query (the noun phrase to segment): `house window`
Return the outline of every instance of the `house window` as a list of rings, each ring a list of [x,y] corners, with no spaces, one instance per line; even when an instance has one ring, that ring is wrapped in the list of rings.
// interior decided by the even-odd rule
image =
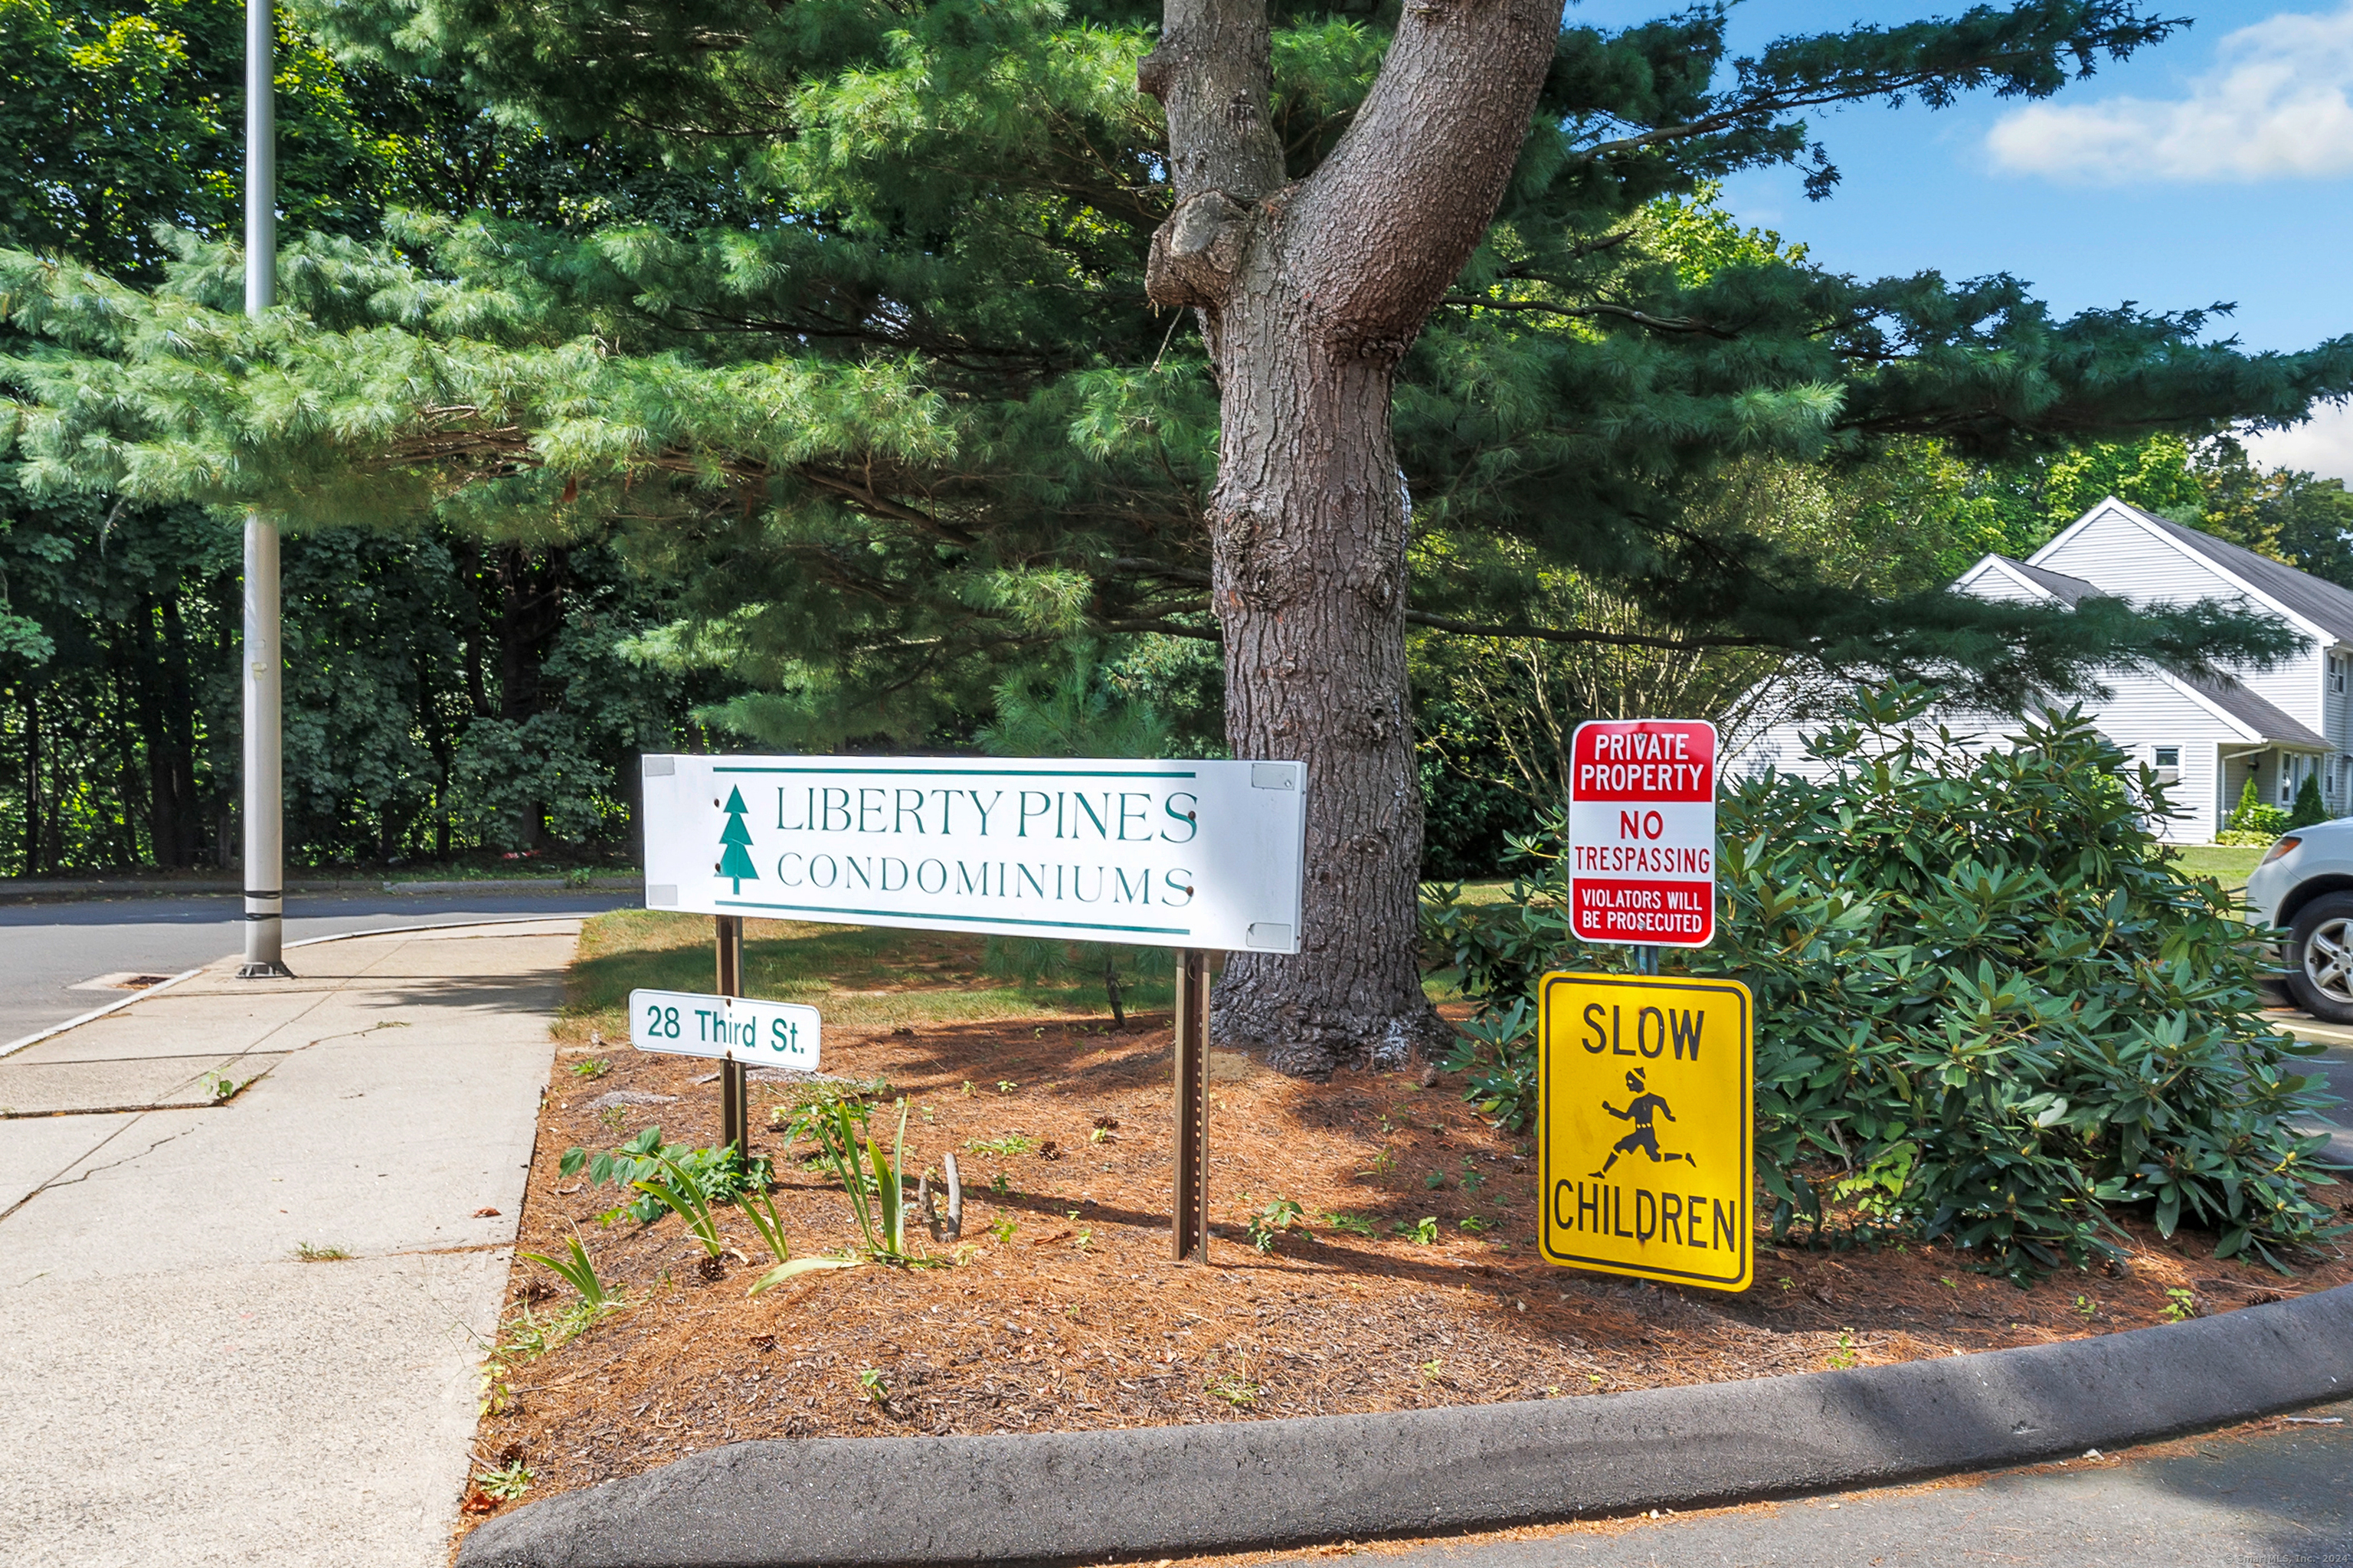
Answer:
[[[2347,660],[2342,656],[2330,654],[2327,663],[2329,688],[2332,693],[2342,694],[2347,690]]]
[[[2154,750],[2154,766],[2159,769],[2178,769],[2179,766],[2179,747],[2156,747]]]

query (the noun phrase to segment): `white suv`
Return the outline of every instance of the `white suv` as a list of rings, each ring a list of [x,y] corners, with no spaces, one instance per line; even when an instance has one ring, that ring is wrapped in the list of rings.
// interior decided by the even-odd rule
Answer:
[[[2353,1023],[2353,817],[2298,829],[2274,842],[2248,880],[2245,899],[2255,922],[2284,928],[2289,933],[2284,953],[2287,984],[2298,1003],[2316,1017],[2334,1022]]]

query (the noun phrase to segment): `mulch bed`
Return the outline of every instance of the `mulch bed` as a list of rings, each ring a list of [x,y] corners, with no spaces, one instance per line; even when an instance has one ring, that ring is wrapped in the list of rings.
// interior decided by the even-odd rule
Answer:
[[[1532,1143],[1485,1126],[1450,1079],[1344,1072],[1322,1086],[1278,1076],[1236,1053],[1213,1053],[1210,1113],[1212,1266],[1169,1260],[1171,1032],[1165,1013],[1113,1032],[1103,1020],[1062,1019],[828,1034],[828,1072],[885,1080],[909,1099],[909,1172],[958,1151],[966,1194],[959,1266],[821,1271],[754,1298],[745,1290],[771,1263],[734,1209],[721,1209],[722,1229],[748,1259],[707,1280],[678,1221],[597,1223],[619,1197],[557,1170],[566,1148],[607,1149],[654,1121],[669,1140],[710,1144],[719,1137],[715,1064],[588,1044],[581,1022],[559,1044],[522,1220],[522,1248],[559,1255],[575,1230],[628,1308],[513,1372],[512,1402],[481,1421],[474,1451],[481,1466],[528,1465],[533,1499],[635,1473],[742,1439],[1016,1433],[1326,1414],[1593,1393],[1869,1364],[2075,1338],[2164,1321],[2170,1288],[2193,1291],[2200,1312],[2223,1311],[2353,1279],[2343,1255],[2305,1261],[2295,1278],[2211,1255],[2211,1237],[2135,1231],[2121,1271],[2063,1275],[2026,1291],[1975,1273],[1948,1247],[1832,1252],[1760,1245],[1755,1287],[1737,1295],[1666,1287],[1554,1268],[1536,1256]],[[799,1255],[848,1246],[857,1237],[840,1186],[764,1132],[754,1150],[776,1158],[776,1205]],[[1247,1222],[1277,1198],[1297,1201],[1313,1224],[1255,1250]],[[570,1298],[538,1265],[517,1261],[512,1289],[544,1321]],[[998,1158],[968,1146],[1016,1135],[1036,1140],[1037,1152]],[[591,1108],[615,1091],[678,1097],[669,1103]],[[754,1082],[755,1126],[789,1089]],[[467,1526],[507,1506],[473,1494]],[[1334,1228],[1332,1213],[1361,1217],[1375,1236]],[[612,1066],[591,1081],[572,1069],[593,1057]],[[1393,1234],[1434,1219],[1434,1242]]]

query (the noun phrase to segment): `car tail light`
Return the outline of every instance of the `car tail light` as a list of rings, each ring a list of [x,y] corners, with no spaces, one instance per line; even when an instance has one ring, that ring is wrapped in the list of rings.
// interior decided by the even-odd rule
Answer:
[[[2282,857],[2295,850],[2302,841],[2296,836],[2284,836],[2276,841],[2264,854],[2259,864],[2267,863]]]

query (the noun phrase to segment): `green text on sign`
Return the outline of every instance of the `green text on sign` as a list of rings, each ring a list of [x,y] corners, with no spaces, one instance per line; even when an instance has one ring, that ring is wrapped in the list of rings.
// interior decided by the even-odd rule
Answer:
[[[1560,972],[1540,981],[1539,1136],[1544,1208],[1539,1244],[1547,1260],[1566,1266],[1726,1290],[1746,1289],[1753,1274],[1753,1001],[1746,988],[1734,980],[1630,977]]]
[[[820,1018],[817,1009],[800,1004],[709,994],[637,990],[629,993],[630,1043],[642,1051],[731,1059],[754,1065],[815,1072],[818,1067]]]

